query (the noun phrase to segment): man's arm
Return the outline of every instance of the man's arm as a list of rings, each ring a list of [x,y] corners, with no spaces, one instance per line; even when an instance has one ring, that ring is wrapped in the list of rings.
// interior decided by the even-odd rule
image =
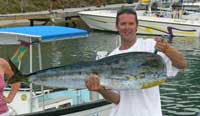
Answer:
[[[179,69],[183,69],[187,67],[187,63],[182,53],[181,53],[170,45],[166,40],[162,40],[158,37],[156,37],[156,43],[157,41],[155,48],[159,51],[163,52],[165,55],[169,57],[169,58],[172,62],[173,66],[174,66]]]
[[[164,52],[166,56],[168,56],[172,62],[172,64],[176,67],[180,69],[183,69],[187,67],[187,62],[185,60],[183,55],[178,51],[174,48],[170,46],[169,47],[169,48],[164,51],[166,52]]]
[[[96,75],[91,75],[86,81],[85,79],[86,88],[87,86],[88,90],[93,91],[95,91],[99,93],[107,100],[115,104],[118,104],[120,101],[120,95],[110,90],[106,89],[101,84],[100,86],[100,81],[98,76]]]

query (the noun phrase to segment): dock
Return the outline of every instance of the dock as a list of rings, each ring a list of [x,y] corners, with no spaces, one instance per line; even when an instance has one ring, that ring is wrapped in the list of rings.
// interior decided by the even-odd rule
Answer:
[[[6,14],[0,14],[0,26],[4,26],[15,23],[20,23],[20,22],[24,23],[28,23],[32,26],[33,26],[35,21],[40,21],[45,22],[42,24],[45,24],[50,21],[51,21],[51,18],[54,17],[61,18],[65,20],[69,20],[74,17],[79,17],[78,12],[83,11],[92,10],[96,10],[113,9],[117,9],[123,6],[130,7],[135,7],[135,4],[130,4],[127,3],[123,4],[109,4],[104,7],[105,6],[99,7],[93,6],[89,7],[73,8],[65,8],[64,10],[60,9],[54,10],[50,13],[49,11],[31,12],[24,13]]]

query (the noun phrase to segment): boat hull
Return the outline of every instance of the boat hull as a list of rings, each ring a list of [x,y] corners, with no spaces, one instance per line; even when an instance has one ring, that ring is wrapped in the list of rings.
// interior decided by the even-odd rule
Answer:
[[[178,36],[195,37],[199,37],[200,29],[200,22],[194,21],[185,20],[177,19],[166,18],[149,16],[139,16],[141,15],[138,16],[139,24],[138,30],[137,34],[156,35],[166,35],[170,34],[174,36]],[[90,28],[98,30],[107,31],[112,31],[117,32],[117,30],[115,26],[116,12],[107,10],[103,10],[99,11],[87,11],[79,12],[80,15],[83,20]]]

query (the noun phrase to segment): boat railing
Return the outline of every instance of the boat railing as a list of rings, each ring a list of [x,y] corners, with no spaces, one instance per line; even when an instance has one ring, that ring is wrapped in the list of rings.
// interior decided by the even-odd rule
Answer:
[[[196,17],[198,17],[199,11],[198,9],[191,12],[188,12],[192,10],[190,8],[189,11],[185,8],[183,3],[173,2],[174,3],[170,2],[163,2],[163,1],[159,3],[154,1],[155,2],[151,2],[147,4],[144,5],[146,5],[145,9],[141,10],[139,10],[137,7],[141,4],[137,3],[140,4],[135,6],[137,6],[136,8],[137,12],[140,11],[143,11],[143,14],[139,14],[139,15],[146,16],[161,17],[165,17],[175,19],[192,20],[199,20],[199,18],[197,18]],[[195,15],[193,15],[196,10],[197,13]],[[200,10],[200,1],[199,3],[199,8]],[[198,16],[194,16],[196,15],[197,14]],[[193,18],[193,16],[195,17],[195,18]],[[197,3],[199,2],[194,2]],[[191,1],[190,2],[191,4]]]
[[[21,88],[17,91],[30,91],[30,88]],[[8,87],[3,89],[6,91],[10,91],[12,89]]]
[[[79,112],[79,115],[74,115],[77,116],[81,116],[81,113],[80,112],[93,109],[101,107],[105,107],[101,109],[97,111],[98,110],[93,110],[92,115],[91,112],[89,112],[91,114],[84,115],[85,116],[98,116],[99,111],[100,112],[107,111],[108,109],[108,113],[111,107],[112,107],[110,102],[103,100],[98,100],[96,101],[88,103],[85,103],[71,106],[66,108],[54,109],[43,111],[33,113],[23,114],[24,115],[23,116],[55,116],[66,115],[66,116],[68,115],[72,115]],[[21,116],[23,115],[19,115],[20,116]]]
[[[160,17],[158,18],[162,17],[167,18],[178,19],[182,20],[195,21],[199,21],[200,13],[198,12],[190,12],[186,10],[180,11],[176,11],[164,10],[161,10],[157,11],[148,11],[138,12],[139,15],[145,16]]]
[[[43,93],[46,94],[50,93],[50,90],[44,90],[43,92],[41,91],[35,91],[34,93],[38,96],[42,96]]]

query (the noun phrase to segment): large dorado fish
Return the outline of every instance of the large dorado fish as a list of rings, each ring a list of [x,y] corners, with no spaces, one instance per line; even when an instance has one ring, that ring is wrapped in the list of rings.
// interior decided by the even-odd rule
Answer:
[[[10,60],[9,61],[12,69],[15,73],[15,76],[9,80],[9,83],[12,83],[20,81],[28,80],[33,83],[37,85],[41,85],[56,88],[72,88],[77,89],[86,88],[84,80],[88,78],[91,74],[95,74],[99,75],[101,84],[105,86],[108,89],[125,90],[136,89],[140,89],[147,88],[159,85],[165,81],[167,77],[166,72],[166,68],[165,64],[160,56],[152,53],[142,52],[129,52],[131,53],[126,53],[112,56],[101,59],[96,61],[81,63],[72,64],[63,66],[50,68],[38,71],[33,73],[27,74],[22,74]]]

